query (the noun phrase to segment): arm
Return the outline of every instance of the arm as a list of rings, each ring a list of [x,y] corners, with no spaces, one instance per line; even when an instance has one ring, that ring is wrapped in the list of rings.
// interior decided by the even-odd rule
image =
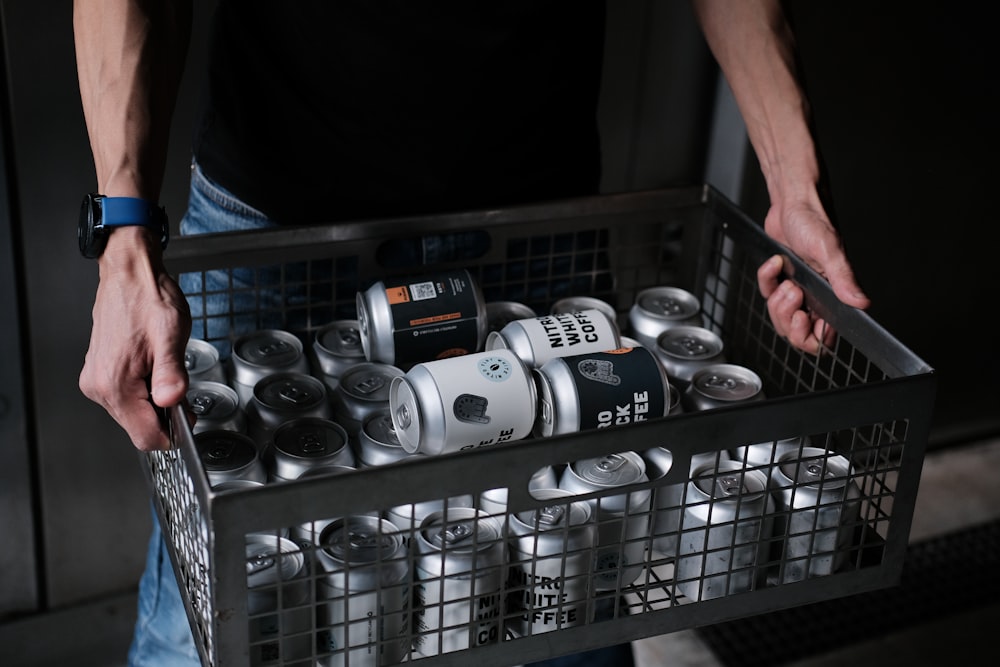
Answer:
[[[139,197],[158,202],[173,109],[186,55],[191,19],[191,1],[165,2],[138,0],[75,0],[73,18],[79,85],[96,171],[98,192],[105,195]],[[80,378],[80,388],[87,397],[103,406],[126,431],[137,448],[145,450],[163,448],[169,444],[149,397],[160,407],[175,405],[183,400],[188,384],[182,357],[190,329],[190,317],[184,296],[164,268],[158,240],[142,227],[123,227],[111,234],[104,252],[98,260],[100,280],[95,300],[90,344]]]
[[[808,105],[795,69],[793,37],[778,0],[693,0],[694,9],[707,41],[734,94],[764,176],[770,199],[770,208],[765,219],[765,229],[772,238],[786,246],[826,278],[841,302],[859,308],[867,308],[870,302],[857,283],[838,234],[823,207],[818,190],[820,168],[810,128]],[[823,322],[803,310],[803,292],[790,281],[781,282],[782,262],[778,255],[765,262],[758,271],[758,281],[775,329],[795,346],[813,353],[818,352],[821,335],[832,335]]]

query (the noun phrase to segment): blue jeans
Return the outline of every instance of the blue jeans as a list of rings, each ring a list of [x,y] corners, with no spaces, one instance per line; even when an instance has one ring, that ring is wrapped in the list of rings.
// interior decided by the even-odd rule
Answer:
[[[146,567],[139,584],[138,616],[128,658],[130,667],[197,667],[201,665],[155,511]],[[241,298],[259,298],[255,296],[230,296],[225,292],[258,284],[275,284],[269,272],[278,268],[263,268],[201,274],[182,274],[179,283],[189,299],[193,320],[203,319],[205,330],[192,332],[194,337],[219,338],[232,326],[249,332],[267,325],[244,313],[252,312],[260,304],[240,303]],[[274,228],[275,223],[205,177],[198,168],[193,167],[188,209],[179,226],[183,235]],[[428,237],[418,246],[400,247],[396,256],[402,262],[422,263],[482,254],[482,238],[474,233]],[[630,643],[533,663],[531,667],[630,667],[634,664]]]

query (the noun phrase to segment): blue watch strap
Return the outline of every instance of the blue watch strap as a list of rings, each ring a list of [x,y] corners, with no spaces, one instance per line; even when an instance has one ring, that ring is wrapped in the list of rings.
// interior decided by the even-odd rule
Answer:
[[[145,199],[132,197],[102,197],[101,202],[101,224],[110,227],[136,225],[159,227],[159,223],[155,216],[155,206]]]

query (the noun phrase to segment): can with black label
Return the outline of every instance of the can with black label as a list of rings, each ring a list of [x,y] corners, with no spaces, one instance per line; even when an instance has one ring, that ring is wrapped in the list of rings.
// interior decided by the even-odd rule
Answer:
[[[473,508],[454,507],[445,512],[433,513],[424,519],[416,538],[414,628],[415,632],[414,649],[423,656],[431,656],[499,642],[504,606],[501,594],[506,573],[506,546],[498,521]]]
[[[498,332],[491,332],[487,338],[486,350],[510,349],[528,366],[536,369],[553,358],[620,348],[620,335],[615,322],[597,308],[581,311],[544,316],[511,322]]]
[[[398,664],[408,652],[410,606],[409,569],[407,547],[391,523],[372,516],[351,516],[335,520],[323,529],[316,560],[323,571],[317,579],[317,650],[321,652],[316,663],[322,667],[375,667]]]
[[[655,349],[657,339],[661,333],[675,326],[688,325],[703,326],[700,304],[694,294],[678,287],[670,286],[658,286],[645,289],[640,292],[629,312],[629,331],[632,336],[651,349]]]
[[[365,362],[353,366],[344,373],[332,395],[332,402],[334,413],[334,419],[344,427],[355,442],[362,424],[367,417],[373,414],[389,410],[389,393],[392,379],[404,374],[400,368],[386,364]]]
[[[682,395],[682,403],[687,410],[697,411],[756,401],[764,400],[763,384],[761,378],[751,369],[736,364],[723,363],[707,366],[697,371]]]
[[[225,370],[221,362],[219,353],[215,346],[202,339],[191,338],[187,341],[184,357],[184,365],[191,383],[203,381],[215,382],[224,384],[227,382]]]
[[[598,542],[601,546],[596,553],[594,565],[594,586],[596,590],[620,590],[640,577],[645,564],[645,549],[648,538],[650,501],[651,493],[649,488],[590,499],[599,528]],[[644,460],[634,452],[624,452],[575,462],[567,466],[560,479],[560,488],[575,494],[586,494],[598,491],[607,492],[648,481]]]
[[[534,372],[539,390],[539,408],[533,431],[536,436],[544,437],[590,429],[624,425],[666,415],[669,411],[670,392],[667,374],[655,356],[647,348],[639,347],[613,350],[551,359]]]
[[[386,409],[369,415],[363,421],[357,442],[356,460],[361,467],[375,467],[393,463],[410,458],[419,458],[423,455],[408,453],[403,447],[395,430],[390,411]]]
[[[290,481],[297,479],[310,470],[327,466],[340,466],[355,467],[355,461],[353,453],[349,446],[347,433],[341,426],[331,420],[311,417],[302,417],[283,423],[275,430],[271,442],[264,451],[264,459],[269,472],[269,481],[274,482]]]
[[[230,430],[203,431],[194,436],[194,443],[211,486],[227,481],[237,479],[245,479],[264,483],[267,479],[266,469],[260,458],[255,442],[246,435]]]
[[[773,532],[773,501],[769,493],[766,476],[758,470],[745,469],[740,462],[722,461],[716,466],[709,465],[696,469],[688,486],[684,507],[675,576],[676,586],[691,601],[710,599],[752,590],[764,577],[764,568]]]
[[[266,447],[271,440],[274,431],[283,424],[293,420],[305,417],[333,419],[333,412],[324,383],[311,375],[299,373],[277,373],[265,377],[255,385],[252,400],[246,409],[248,428],[247,432],[261,448]]]
[[[587,620],[587,601],[590,596],[590,566],[598,538],[590,504],[580,501],[572,502],[572,492],[556,489],[538,490],[532,495],[547,502],[546,507],[518,512],[510,517],[510,538],[511,550],[509,576],[511,605],[518,614],[508,624],[521,637],[585,624]]]
[[[408,279],[398,279],[378,282],[357,295],[357,311],[364,352],[369,361],[380,362],[405,368],[411,364],[481,351],[487,332],[487,315],[485,302],[480,289],[470,272],[464,269],[430,274]]]
[[[192,430],[195,434],[209,430],[229,430],[246,433],[247,426],[245,413],[241,407],[238,395],[232,387],[222,383],[211,381],[195,381],[190,384],[186,395],[186,399],[191,411],[197,418]]]
[[[316,375],[322,377],[329,387],[334,388],[342,375],[350,368],[366,360],[360,332],[360,326],[358,320],[337,320],[318,330],[315,335],[312,349],[317,369]]]
[[[499,331],[510,322],[521,319],[525,319],[537,317],[537,313],[531,308],[523,303],[511,301],[494,301],[486,303],[488,327],[488,332]]]
[[[279,373],[294,373],[309,374],[309,365],[301,342],[294,334],[281,330],[268,329],[255,331],[240,337],[235,342],[230,360],[232,365],[232,385],[240,397],[242,405],[245,409],[253,397],[253,389],[259,381],[272,374]]]
[[[682,390],[690,383],[695,373],[702,368],[725,361],[723,341],[718,335],[706,328],[688,325],[669,328],[657,337],[655,352],[673,382]]]
[[[559,314],[577,312],[585,310],[596,309],[602,312],[613,322],[617,322],[617,313],[614,307],[609,303],[601,299],[590,296],[581,295],[560,299],[553,303],[550,309],[550,314]]]
[[[394,378],[390,390],[390,409],[396,432],[403,447],[408,452],[435,455],[518,440],[530,434],[537,407],[536,388],[529,371],[516,354],[508,350],[496,350],[417,364],[402,377]]]
[[[846,458],[820,448],[806,447],[800,452],[788,452],[780,458],[771,475],[771,491],[777,502],[775,534],[784,536],[780,579],[783,583],[832,574],[846,563],[851,548],[860,513],[860,489],[853,477],[852,466]]]

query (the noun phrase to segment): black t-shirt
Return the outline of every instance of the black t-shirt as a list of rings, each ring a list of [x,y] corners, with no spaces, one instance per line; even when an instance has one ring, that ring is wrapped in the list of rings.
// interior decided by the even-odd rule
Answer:
[[[601,169],[596,114],[603,53],[604,0],[505,0],[498,2],[391,0],[329,0],[277,2],[221,0],[212,28],[207,92],[194,137],[194,154],[207,176],[281,223],[293,224],[490,207],[541,199],[596,193]]]

